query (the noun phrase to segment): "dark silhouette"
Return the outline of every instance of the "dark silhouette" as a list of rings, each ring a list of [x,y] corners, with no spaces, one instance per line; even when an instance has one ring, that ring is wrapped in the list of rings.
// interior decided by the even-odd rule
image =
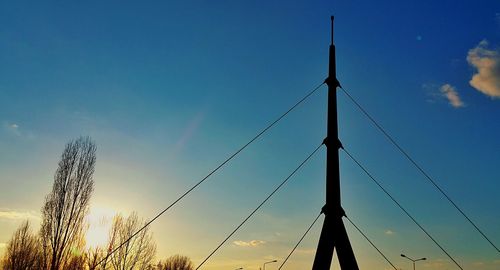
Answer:
[[[338,258],[341,269],[357,270],[358,266],[342,219],[345,214],[341,206],[340,187],[339,156],[339,151],[342,146],[338,138],[337,105],[336,88],[340,86],[336,76],[336,68],[335,47],[333,41],[333,15],[331,18],[331,44],[329,50],[329,73],[328,77],[325,81],[328,86],[328,94],[327,137],[324,142],[327,147],[326,198],[326,203],[322,210],[325,217],[317,249],[312,269],[315,270],[329,270],[335,247],[337,250]]]
[[[3,264],[3,270],[18,270],[39,269],[40,258],[41,254],[40,244],[36,235],[33,235],[30,228],[29,222],[25,221],[15,232],[7,245],[6,252],[4,255]]]
[[[143,222],[138,217],[137,213],[133,212],[129,217],[125,218],[121,215],[118,215],[114,218],[110,234],[109,251],[118,248],[109,258],[110,265],[116,270],[120,270],[137,269],[142,270],[149,269],[153,261],[156,251],[156,245],[149,230],[149,227],[147,227],[134,236],[131,236],[135,233],[143,226]],[[121,246],[119,245],[129,238],[131,239]]]
[[[159,270],[191,270],[195,269],[191,261],[188,257],[180,255],[175,255],[168,258],[164,261],[160,261],[157,265],[156,269]]]
[[[76,266],[71,254],[77,251],[82,251],[84,244],[84,238],[85,230],[84,219],[88,212],[89,208],[89,203],[93,189],[93,176],[96,159],[96,147],[89,137],[80,137],[80,138],[67,144],[63,152],[54,177],[54,181],[52,191],[46,196],[45,203],[42,209],[42,221],[40,233],[43,251],[43,268],[53,270],[68,269],[69,265]]]
[[[75,255],[71,256],[67,264],[64,268],[66,270],[86,270],[85,257],[82,255]]]
[[[102,270],[109,269],[108,264],[109,260],[103,260],[104,259],[106,255],[106,251],[104,248],[98,247],[93,247],[95,248],[90,248],[86,251],[85,258],[85,262],[89,270],[95,270],[99,269]],[[114,241],[112,240],[108,240],[112,243]],[[103,261],[99,264],[99,263],[102,259]],[[108,242],[108,246],[110,245]]]
[[[428,259],[424,257],[423,258],[415,259],[413,259],[403,254],[401,254],[401,257],[407,258],[408,260],[412,261],[413,265],[413,270],[415,270],[415,263],[418,261],[423,261]]]

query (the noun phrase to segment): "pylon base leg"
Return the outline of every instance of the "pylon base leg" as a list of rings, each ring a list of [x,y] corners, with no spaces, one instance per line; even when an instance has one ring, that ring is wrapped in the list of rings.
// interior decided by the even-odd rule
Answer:
[[[336,247],[337,250],[337,254],[340,266],[342,270],[359,270],[344,224],[341,217],[333,217],[329,215],[326,215],[324,221],[312,270],[329,270],[333,256],[333,252]]]

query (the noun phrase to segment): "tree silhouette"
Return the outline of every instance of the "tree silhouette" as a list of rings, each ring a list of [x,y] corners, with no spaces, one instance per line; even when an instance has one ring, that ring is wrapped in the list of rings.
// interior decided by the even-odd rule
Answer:
[[[7,245],[6,252],[4,255],[3,270],[20,270],[37,269],[39,268],[40,258],[41,253],[38,238],[31,232],[29,223],[30,222],[26,221],[17,229],[10,240]]]
[[[93,189],[93,176],[96,159],[96,147],[89,137],[81,137],[67,144],[63,152],[54,177],[54,181],[52,191],[46,196],[45,203],[42,209],[42,221],[40,233],[43,247],[43,268],[53,270],[67,269],[66,265],[70,262],[72,254],[79,252],[83,248],[84,242],[84,235],[86,227],[84,223],[84,219],[88,212],[89,208],[89,202]]]
[[[82,255],[74,255],[72,256],[71,256],[68,262],[65,266],[64,269],[67,270],[86,270],[85,257]]]
[[[192,263],[190,259],[186,256],[179,255],[175,255],[168,258],[164,261],[160,261],[157,265],[157,270],[193,270],[194,268]]]
[[[113,269],[118,270],[125,270],[134,269],[143,270],[150,269],[150,266],[153,261],[156,251],[156,247],[148,226],[143,230],[133,237],[132,236],[135,233],[142,227],[143,222],[139,220],[137,215],[134,211],[128,218],[124,218],[122,215],[118,215],[114,218],[109,238],[110,239],[109,250],[113,250],[118,248],[110,257],[110,261]],[[130,241],[124,242],[131,237]],[[123,242],[124,244],[120,247]]]
[[[108,264],[108,258],[105,258],[106,254],[104,249],[100,247],[93,247],[95,248],[90,248],[86,251],[85,256],[86,265],[89,270],[104,270],[109,269]],[[102,262],[100,261],[103,260]]]

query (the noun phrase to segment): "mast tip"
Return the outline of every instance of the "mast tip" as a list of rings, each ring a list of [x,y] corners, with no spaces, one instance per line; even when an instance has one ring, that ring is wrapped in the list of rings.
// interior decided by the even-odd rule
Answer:
[[[333,39],[334,31],[333,27],[334,29],[334,17],[332,14],[331,19],[331,44],[332,46],[334,41]]]

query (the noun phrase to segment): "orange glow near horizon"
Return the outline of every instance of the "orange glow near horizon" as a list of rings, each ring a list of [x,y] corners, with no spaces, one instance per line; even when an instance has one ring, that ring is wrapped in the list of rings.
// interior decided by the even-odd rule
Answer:
[[[85,237],[86,241],[86,248],[92,248],[101,247],[105,246],[108,240],[108,236],[112,225],[113,217],[116,215],[117,211],[113,209],[104,207],[91,207],[87,220],[89,227]]]

